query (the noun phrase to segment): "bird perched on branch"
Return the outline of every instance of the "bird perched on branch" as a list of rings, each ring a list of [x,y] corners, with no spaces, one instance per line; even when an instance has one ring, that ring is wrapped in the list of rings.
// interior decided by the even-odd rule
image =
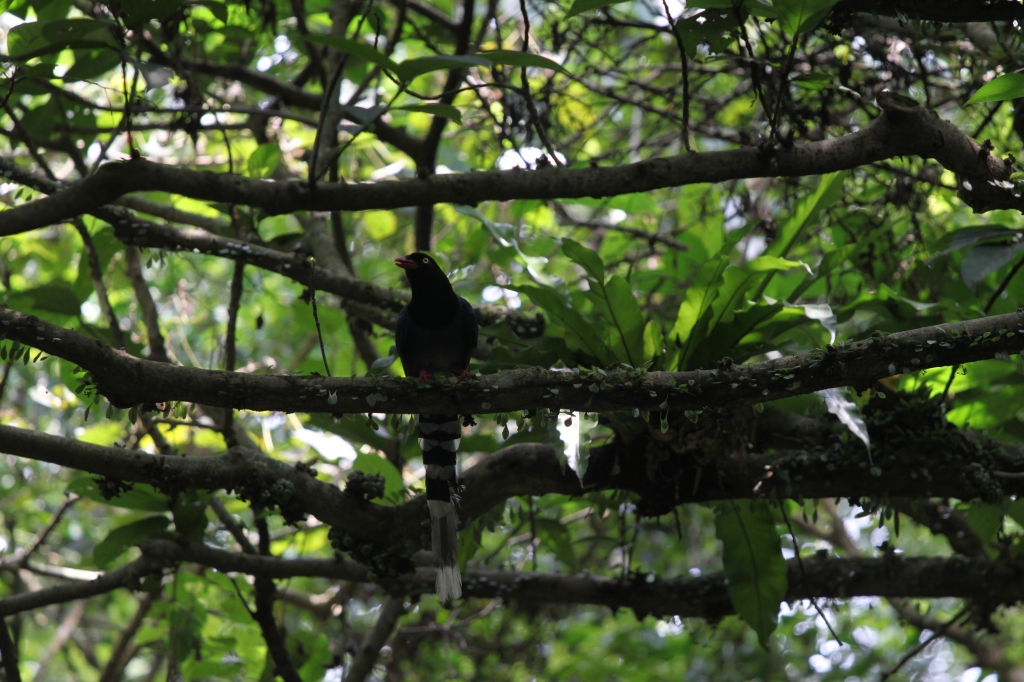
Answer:
[[[412,300],[399,314],[396,335],[396,346],[407,376],[428,379],[437,374],[453,374],[466,375],[471,353],[478,343],[478,322],[474,310],[466,300],[456,295],[446,275],[431,256],[417,252],[395,260],[395,264],[404,269],[411,287]],[[426,496],[431,518],[432,549],[439,563],[436,590],[442,604],[461,597],[461,577],[458,566],[457,518],[458,486],[456,475],[456,454],[461,436],[459,415],[420,414],[418,427],[426,474]]]

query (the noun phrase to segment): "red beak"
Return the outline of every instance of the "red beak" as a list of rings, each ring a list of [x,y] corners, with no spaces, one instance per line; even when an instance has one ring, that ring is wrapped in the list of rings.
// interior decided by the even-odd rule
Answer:
[[[399,267],[406,270],[413,270],[417,268],[417,264],[414,260],[404,257],[400,257],[395,259],[394,263]]]

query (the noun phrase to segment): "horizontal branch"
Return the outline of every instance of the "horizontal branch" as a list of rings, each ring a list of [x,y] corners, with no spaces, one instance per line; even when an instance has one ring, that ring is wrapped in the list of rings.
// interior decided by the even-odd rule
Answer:
[[[96,340],[23,313],[0,307],[0,334],[74,363],[88,371],[98,391],[118,407],[181,401],[238,409],[317,413],[485,414],[540,409],[600,412],[627,410],[684,410],[765,402],[837,386],[870,387],[875,381],[892,375],[971,362],[1020,352],[1024,345],[1024,312],[919,328],[763,362],[684,372],[647,372],[618,369],[591,372],[520,369],[475,377],[442,377],[432,381],[394,377],[327,378],[318,376],[259,375],[177,366],[137,358]]]
[[[890,0],[842,0],[832,9],[833,13],[866,13],[901,18],[904,22],[906,18],[945,23],[972,22],[983,22],[1024,20],[1024,6],[1016,0],[901,0],[897,3]]]
[[[119,206],[105,204],[90,213],[112,225],[116,237],[126,245],[175,251],[190,251],[250,264],[282,275],[304,286],[310,286],[310,264],[304,257],[235,238],[221,236],[201,228],[178,228],[142,219]],[[408,293],[374,285],[321,267],[316,270],[315,286],[316,290],[337,295],[351,302],[397,313],[409,300]],[[533,338],[543,334],[545,321],[542,315],[533,316],[503,306],[482,305],[475,308],[481,324],[486,326],[506,319],[522,338]],[[46,193],[58,191],[61,184],[25,169],[8,159],[0,158],[0,174],[15,182]],[[353,310],[360,313],[360,317],[378,322],[388,328],[393,328],[394,318],[385,312]],[[167,206],[163,212],[167,219],[182,218],[185,222],[194,223],[205,217],[182,212]],[[150,206],[150,202],[128,197],[117,202],[139,211],[156,210],[159,206]],[[212,226],[217,222],[206,218]]]
[[[811,598],[844,599],[860,596],[975,599],[991,606],[1016,603],[1024,598],[1024,559],[917,558],[891,555],[880,558],[835,558],[809,557],[788,561],[788,588],[785,600],[791,602]],[[463,593],[466,598],[497,598],[526,604],[583,604],[632,609],[638,618],[675,616],[715,619],[734,613],[723,573],[694,578],[664,578],[638,573],[624,580],[583,574],[569,575],[469,567],[463,578]],[[75,583],[0,599],[0,616],[105,593],[120,587],[136,587],[140,577],[184,561],[224,571],[277,579],[305,577],[366,581],[368,576],[331,559],[291,559],[235,554],[196,543],[156,540],[143,545],[143,557],[92,582]],[[422,568],[400,579],[383,583],[390,593],[415,595],[433,592],[434,569]]]
[[[159,572],[164,568],[166,564],[145,555],[140,558],[116,570],[104,574],[94,580],[68,583],[36,591],[17,594],[0,600],[0,617],[47,606],[91,597],[107,593],[119,588],[139,589],[142,579],[148,575]]]
[[[925,598],[957,597],[979,599],[990,605],[1011,604],[1024,599],[1024,559],[999,560],[951,558],[922,558],[891,555],[881,558],[803,558],[803,570],[795,559],[788,562],[788,602],[811,598],[846,599],[858,596]],[[641,573],[624,580],[583,574],[569,575],[483,568],[469,565],[463,579],[463,596],[540,604],[587,604],[631,608],[641,619],[644,615],[716,618],[733,613],[723,573],[694,578],[660,578]],[[359,580],[349,571],[329,559],[285,559],[236,554],[194,543],[177,543],[164,540],[147,543],[145,552],[162,561],[193,562],[222,571],[231,571],[280,579],[295,577],[321,577],[336,580]],[[418,568],[415,573],[383,584],[390,593],[418,594],[434,592],[435,568]]]
[[[91,211],[126,194],[141,191],[162,191],[202,200],[257,206],[274,215],[304,210],[323,211],[385,209],[442,203],[472,204],[492,200],[604,197],[685,185],[754,177],[818,175],[852,168],[890,158],[911,155],[932,158],[970,182],[960,195],[978,211],[1023,206],[1024,202],[1006,189],[990,187],[987,183],[1009,178],[1009,164],[995,157],[947,121],[909,100],[884,92],[878,98],[884,112],[864,130],[838,138],[777,149],[747,148],[655,159],[613,167],[571,168],[554,167],[535,171],[512,170],[438,175],[404,180],[345,184],[319,184],[313,189],[304,181],[274,182],[158,164],[141,159],[105,164],[94,174],[48,197],[23,204],[0,214],[0,236],[10,235],[57,223]]]
[[[954,432],[912,436],[909,444],[887,446],[883,434],[874,433],[873,465],[858,441],[855,448],[832,448],[826,438],[814,439],[819,446],[802,450],[773,450],[770,435],[754,445],[764,451],[713,457],[696,465],[693,453],[670,455],[652,478],[647,467],[647,440],[638,437],[629,446],[618,442],[591,451],[588,489],[625,489],[640,494],[640,503],[657,515],[680,503],[756,497],[803,498],[847,497],[885,499],[938,496],[968,500],[1024,493],[1024,478],[1000,479],[994,471],[1024,472],[1024,452],[990,443],[984,453],[964,434],[950,427]],[[372,504],[316,479],[304,470],[238,446],[219,456],[192,458],[152,455],[141,451],[95,445],[0,424],[0,452],[128,482],[146,483],[172,494],[185,490],[234,490],[244,498],[280,508],[287,518],[300,519],[307,513],[349,534],[358,545],[371,546],[375,554],[408,557],[427,543],[421,523],[428,515],[422,495],[397,506]],[[513,496],[558,494],[576,496],[585,492],[573,470],[563,467],[553,447],[539,443],[521,443],[491,454],[463,473],[459,481],[466,486],[460,505],[460,518],[465,524]],[[360,568],[347,564],[337,568],[350,579],[360,579]],[[610,458],[616,459],[617,468],[601,464]],[[772,427],[766,424],[754,430],[768,432]]]

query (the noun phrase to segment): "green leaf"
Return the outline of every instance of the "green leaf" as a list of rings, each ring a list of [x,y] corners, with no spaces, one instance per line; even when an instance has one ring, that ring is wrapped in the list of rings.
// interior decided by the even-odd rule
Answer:
[[[575,0],[572,6],[563,19],[568,19],[584,12],[591,10],[625,2],[627,0]]]
[[[978,285],[990,274],[1010,263],[1024,247],[1024,241],[1008,245],[982,244],[971,248],[964,257],[961,264],[961,274],[964,282],[972,291],[976,290]]]
[[[404,488],[401,474],[390,461],[376,454],[360,454],[355,459],[352,468],[368,474],[378,474],[383,476],[385,481],[385,489],[382,503],[393,505],[402,501],[402,495]]]
[[[538,55],[518,51],[506,50],[495,50],[477,53],[477,56],[488,60],[494,64],[506,65],[520,67],[533,67],[550,69],[565,72],[565,69],[558,63],[548,58]]]
[[[686,297],[680,305],[675,324],[669,334],[670,338],[682,346],[678,367],[684,367],[687,359],[697,344],[704,340],[707,333],[707,321],[702,322],[719,292],[719,285],[723,273],[730,263],[728,256],[722,256],[704,264],[694,277],[686,292]]]
[[[994,541],[1003,524],[1004,509],[1003,505],[999,505],[979,503],[972,503],[966,514],[966,523],[985,545],[985,551],[994,557],[995,549],[987,546]]]
[[[792,214],[780,225],[775,239],[766,251],[768,255],[785,257],[798,240],[809,227],[813,225],[822,212],[834,204],[841,198],[846,171],[839,171],[822,176],[814,192],[800,200]]]
[[[68,47],[100,47],[113,44],[110,29],[113,23],[91,19],[62,19],[45,23],[41,22],[26,22],[12,28],[8,34],[8,58],[17,61],[23,61],[45,55],[56,53]]]
[[[1007,243],[1014,239],[1024,235],[1024,232],[1000,225],[982,224],[962,228],[945,234],[933,243],[931,251],[935,252],[933,258],[982,242],[994,242]]]
[[[213,0],[202,0],[201,4],[210,10],[213,15],[220,21],[226,24],[228,20],[228,9],[224,3]]]
[[[553,289],[549,287],[531,286],[519,286],[516,290],[529,296],[532,301],[541,307],[558,323],[571,332],[584,350],[595,358],[603,365],[608,366],[616,361],[615,353],[602,341],[593,325],[583,320],[579,313],[568,307],[559,294]]]
[[[723,544],[722,562],[731,602],[739,614],[757,633],[760,644],[767,650],[769,635],[776,629],[780,602],[785,598],[788,585],[788,573],[771,509],[762,500],[729,500],[714,504],[716,536]]]
[[[172,513],[176,531],[191,541],[196,542],[201,542],[208,522],[206,511],[209,495],[192,490],[179,495],[176,499],[172,508]]]
[[[983,86],[968,100],[967,104],[1004,101],[1024,97],[1024,73],[1010,73],[997,77]]]
[[[428,104],[406,105],[392,107],[392,109],[426,113],[445,118],[451,119],[461,124],[462,120],[461,113],[457,108],[451,105],[438,103],[426,103]]]
[[[621,337],[624,346],[625,356],[619,358],[635,367],[642,365],[644,361],[644,332],[645,322],[641,311],[629,283],[621,275],[615,275],[608,280],[604,289],[608,305],[608,312],[611,321]]]
[[[660,324],[654,320],[650,320],[644,328],[643,338],[644,350],[644,362],[658,360],[662,355],[664,348],[664,341],[663,332]]]
[[[773,0],[772,4],[775,10],[778,21],[783,31],[792,37],[799,33],[804,33],[814,28],[831,10],[838,0]]]
[[[748,12],[740,7],[739,22],[731,3],[720,8],[695,14],[676,20],[676,30],[689,57],[696,58],[698,45],[707,45],[710,54],[720,54],[726,51],[734,39],[733,35],[738,23],[746,22]],[[695,6],[688,2],[687,9]]]
[[[491,66],[492,62],[488,59],[477,55],[437,55],[407,60],[397,65],[395,70],[400,79],[404,82],[409,82],[421,75],[437,71],[471,67],[472,66]]]
[[[798,75],[792,79],[793,83],[800,87],[809,90],[821,90],[831,83],[831,78],[828,74],[818,73],[807,73]]]
[[[599,286],[604,284],[604,264],[599,255],[594,251],[586,247],[571,239],[566,238],[562,240],[562,251],[573,261],[582,267],[592,279],[593,278]]]
[[[137,545],[152,539],[160,538],[171,539],[171,535],[166,529],[171,520],[164,516],[151,516],[119,527],[113,530],[100,542],[93,548],[93,560],[98,568],[103,569],[112,561],[133,546]]]
[[[304,40],[309,42],[334,48],[342,52],[359,57],[393,73],[398,73],[399,65],[374,47],[362,41],[353,40],[337,36],[318,34],[312,34],[304,36],[293,36],[293,42]]]
[[[132,28],[142,23],[152,20],[162,21],[166,19],[183,5],[183,0],[121,0],[122,15],[126,27]]]
[[[310,414],[308,425],[340,436],[351,443],[356,444],[366,444],[376,450],[387,450],[390,446],[390,440],[366,426],[364,422],[347,419],[341,419],[336,422],[331,415],[322,413]]]
[[[99,486],[93,476],[85,475],[74,479],[66,486],[66,492],[77,494],[103,504],[142,511],[165,512],[170,509],[170,498],[149,485],[136,483],[130,490],[107,500],[100,491]]]
[[[571,535],[567,527],[557,520],[544,518],[536,518],[535,526],[542,543],[571,571],[575,571],[575,557]]]
[[[281,153],[279,145],[275,143],[268,142],[259,145],[256,150],[252,153],[248,160],[248,170],[251,177],[263,179],[271,176],[275,171],[279,165]]]
[[[91,51],[75,50],[75,64],[63,74],[62,80],[66,83],[89,80],[101,75],[120,65],[122,60],[120,51],[112,48],[105,48]]]
[[[81,302],[76,295],[72,285],[62,280],[58,280],[35,288],[19,292],[12,293],[11,300],[19,299],[31,301],[31,309],[46,311],[72,316],[76,316],[80,313]]]

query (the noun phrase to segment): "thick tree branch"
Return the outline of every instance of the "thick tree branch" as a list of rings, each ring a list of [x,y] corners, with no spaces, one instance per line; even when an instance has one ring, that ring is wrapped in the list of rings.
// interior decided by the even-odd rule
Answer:
[[[485,414],[537,409],[601,412],[621,410],[680,410],[760,403],[841,385],[867,389],[877,380],[896,374],[966,363],[1019,352],[1024,345],[1024,312],[921,328],[758,363],[676,373],[617,370],[599,373],[522,369],[477,377],[443,378],[427,383],[417,379],[390,377],[327,378],[316,376],[257,375],[175,366],[134,357],[88,337],[16,311],[0,308],[0,331],[7,337],[72,362],[89,371],[98,391],[119,408],[169,401],[184,401],[240,409],[317,413],[418,413]]]
[[[676,455],[668,461],[674,471],[649,479],[644,445],[616,450],[615,444],[595,449],[587,480],[593,489],[627,489],[639,493],[643,502],[661,513],[679,503],[766,496],[808,498],[849,497],[885,498],[942,496],[966,499],[1024,493],[1024,479],[994,479],[992,470],[1024,471],[1024,452],[988,443],[984,456],[958,431],[914,439],[912,444],[886,448],[876,444],[873,471],[865,451],[839,450],[823,445],[815,449],[720,455],[700,465],[705,471],[698,477],[692,456]],[[239,446],[218,457],[183,458],[95,445],[0,424],[0,452],[51,463],[118,480],[151,484],[167,492],[195,489],[234,489],[245,498],[279,506],[288,519],[309,514],[374,547],[373,552],[408,556],[425,544],[419,522],[427,514],[422,496],[398,506],[372,505],[285,463]],[[466,471],[460,480],[466,485],[459,511],[463,523],[480,516],[505,499],[521,495],[579,495],[585,492],[572,469],[563,468],[552,446],[525,442],[494,453]],[[364,568],[352,563],[337,564],[340,579],[361,580]],[[619,460],[619,471],[602,476],[598,471],[606,449]]]
[[[990,186],[989,181],[1007,181],[1011,165],[993,156],[956,127],[905,98],[883,92],[878,99],[885,111],[864,130],[838,138],[777,149],[747,148],[655,159],[621,166],[567,169],[558,167],[528,172],[518,170],[440,175],[392,182],[341,184],[319,184],[312,191],[305,181],[271,182],[206,171],[196,171],[139,160],[103,165],[96,173],[51,196],[23,204],[0,214],[0,236],[12,235],[56,223],[92,211],[133,191],[164,191],[203,200],[257,206],[274,215],[302,210],[346,210],[385,209],[445,202],[471,204],[492,200],[604,197],[698,183],[757,177],[786,177],[816,175],[853,168],[893,157],[913,155],[935,159],[970,183],[962,188],[961,197],[977,211],[1024,207],[1024,201],[1005,188]]]
[[[1009,21],[1024,19],[1024,5],[1014,0],[902,0],[895,2],[888,0],[842,0],[831,10],[835,12],[864,13],[894,17],[904,17],[944,23]]]
[[[889,555],[879,558],[803,558],[804,572],[795,560],[789,560],[789,588],[785,600],[794,601],[813,597],[844,599],[860,596],[927,598],[954,597],[978,599],[988,604],[1011,604],[1024,599],[1024,559],[993,560],[985,559],[904,557]],[[656,578],[638,573],[625,580],[580,574],[567,575],[469,567],[464,577],[464,595],[468,598],[500,598],[523,603],[550,604],[590,604],[633,609],[639,618],[646,615],[715,618],[734,613],[722,573],[696,578]],[[223,571],[237,571],[265,577],[284,578],[301,576],[351,580],[351,574],[338,568],[336,562],[326,559],[285,559],[232,554],[223,550],[163,540],[153,541],[144,546],[145,553],[166,562],[194,562]],[[434,569],[420,568],[414,573],[386,585],[391,589],[409,594],[432,593]],[[3,599],[0,603],[0,612],[5,612]]]

